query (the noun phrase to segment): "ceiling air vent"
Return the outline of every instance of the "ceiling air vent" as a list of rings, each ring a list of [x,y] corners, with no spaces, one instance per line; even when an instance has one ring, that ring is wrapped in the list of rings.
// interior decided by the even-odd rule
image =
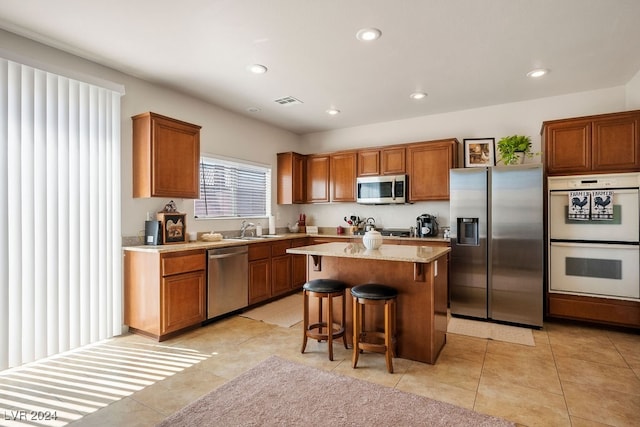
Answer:
[[[287,96],[275,100],[275,102],[281,105],[287,106],[292,105],[302,104],[303,102],[291,96]]]

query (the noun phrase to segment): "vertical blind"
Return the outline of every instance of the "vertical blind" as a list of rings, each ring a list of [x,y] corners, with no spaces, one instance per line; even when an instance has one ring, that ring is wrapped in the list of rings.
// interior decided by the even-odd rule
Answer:
[[[120,93],[64,77],[0,58],[0,213],[0,369],[18,365],[120,334],[122,326],[120,188]]]
[[[221,217],[239,217],[266,216],[270,214],[271,180],[271,172],[270,168],[228,160],[208,157],[201,157],[200,173],[200,198],[194,202],[194,213],[196,217],[204,218]]]

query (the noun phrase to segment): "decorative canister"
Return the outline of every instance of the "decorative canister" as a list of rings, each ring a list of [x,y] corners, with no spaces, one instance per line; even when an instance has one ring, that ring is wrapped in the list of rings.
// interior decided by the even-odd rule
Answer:
[[[368,249],[378,249],[382,245],[383,241],[383,237],[379,231],[372,230],[366,232],[363,236],[363,242],[364,246]]]

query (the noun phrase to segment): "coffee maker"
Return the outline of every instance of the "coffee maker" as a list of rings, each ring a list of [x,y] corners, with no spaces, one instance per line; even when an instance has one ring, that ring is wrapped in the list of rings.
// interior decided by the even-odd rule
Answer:
[[[438,232],[438,225],[436,217],[428,214],[423,214],[418,216],[416,220],[416,237],[432,237],[437,236]]]

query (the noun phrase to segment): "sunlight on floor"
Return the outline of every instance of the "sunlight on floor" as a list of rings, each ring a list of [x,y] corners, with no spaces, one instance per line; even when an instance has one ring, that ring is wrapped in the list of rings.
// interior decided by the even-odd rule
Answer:
[[[126,342],[109,340],[16,368],[0,371],[0,426],[62,426],[79,419],[131,394],[205,360],[211,356],[196,350],[172,347],[153,342]]]

